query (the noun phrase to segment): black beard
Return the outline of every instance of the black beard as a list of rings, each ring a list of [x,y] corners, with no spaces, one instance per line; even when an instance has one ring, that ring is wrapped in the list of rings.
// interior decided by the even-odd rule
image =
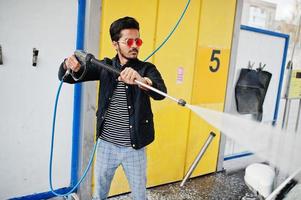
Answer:
[[[118,49],[118,50],[121,56],[125,58],[130,61],[135,60],[137,60],[137,56],[136,58],[130,58],[124,55],[121,50],[119,46]],[[135,51],[138,55],[138,49],[134,48],[128,52],[132,52]]]
[[[131,49],[129,52],[136,52],[138,55],[138,49],[136,48]]]

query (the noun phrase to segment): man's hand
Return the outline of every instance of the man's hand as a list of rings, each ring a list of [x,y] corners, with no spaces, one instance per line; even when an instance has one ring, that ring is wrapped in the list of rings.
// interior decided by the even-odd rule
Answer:
[[[73,55],[69,57],[65,60],[64,69],[66,70],[70,69],[74,72],[78,72],[79,71],[81,66],[80,65],[80,64],[74,55]]]
[[[118,78],[119,81],[122,81],[128,84],[132,84],[130,85],[136,84],[136,85],[138,84],[134,81],[136,80],[149,85],[152,85],[152,83],[150,79],[149,78],[145,78],[141,77],[139,73],[133,69],[129,67],[126,67],[122,72],[121,70],[120,76]],[[144,87],[139,85],[140,88],[144,90],[148,90],[149,89],[145,88]]]
[[[120,76],[118,78],[119,81],[122,81],[128,84],[134,85],[132,84],[138,84],[134,81],[136,80],[140,81],[144,83],[146,82],[140,75],[138,72],[133,69],[129,67],[126,67],[122,72],[121,70]]]

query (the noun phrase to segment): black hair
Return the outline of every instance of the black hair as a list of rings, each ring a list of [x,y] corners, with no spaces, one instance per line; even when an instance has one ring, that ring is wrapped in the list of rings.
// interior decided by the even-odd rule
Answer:
[[[118,41],[120,39],[121,35],[121,31],[125,29],[137,29],[139,32],[139,24],[137,20],[131,17],[125,16],[127,17],[125,17],[118,19],[111,24],[110,28],[110,32],[111,40],[114,41]]]

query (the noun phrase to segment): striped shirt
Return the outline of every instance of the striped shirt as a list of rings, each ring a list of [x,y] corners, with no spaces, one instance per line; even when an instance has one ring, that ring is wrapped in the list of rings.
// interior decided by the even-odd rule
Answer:
[[[123,146],[131,146],[129,123],[129,115],[127,103],[126,91],[125,87],[125,83],[121,81],[119,81],[115,90],[114,91],[105,117],[103,130],[100,136],[100,138],[112,143],[115,144]]]

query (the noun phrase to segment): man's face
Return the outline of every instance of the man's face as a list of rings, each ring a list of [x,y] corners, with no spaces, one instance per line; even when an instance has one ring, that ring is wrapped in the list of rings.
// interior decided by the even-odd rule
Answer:
[[[125,59],[127,60],[136,59],[138,55],[139,51],[139,49],[142,43],[140,40],[140,35],[138,30],[136,29],[123,29],[121,32],[121,37],[116,43],[114,40],[113,44],[118,54],[119,58]],[[140,46],[139,44],[139,42],[141,42]]]

